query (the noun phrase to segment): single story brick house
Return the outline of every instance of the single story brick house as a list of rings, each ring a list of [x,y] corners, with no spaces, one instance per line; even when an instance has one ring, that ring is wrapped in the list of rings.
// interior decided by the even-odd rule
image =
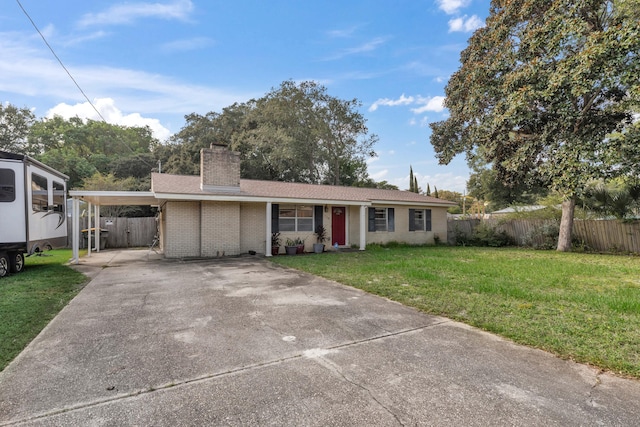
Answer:
[[[160,246],[166,258],[205,257],[236,255],[253,251],[271,257],[271,234],[279,232],[283,243],[288,239],[302,238],[305,243],[305,251],[311,251],[316,239],[314,231],[319,224],[323,225],[328,233],[327,247],[356,247],[363,251],[368,243],[406,242],[412,244],[433,244],[435,235],[443,242],[447,242],[447,209],[455,203],[406,191],[240,179],[240,155],[224,146],[213,145],[209,148],[201,150],[201,176],[189,176],[160,173],[152,173],[151,191],[140,195],[154,200],[152,204],[159,207],[159,224]],[[71,195],[95,203],[110,204],[107,193],[101,200],[81,191],[71,191]]]
[[[278,231],[283,239],[300,237],[305,240],[305,250],[310,251],[315,240],[314,229],[321,223],[328,231],[328,246],[350,247],[355,245],[363,251],[367,243],[382,243],[397,241],[416,244],[433,243],[435,234],[444,242],[447,238],[447,209],[454,203],[405,191],[240,179],[240,156],[226,147],[215,146],[201,151],[201,176],[188,176],[152,173],[152,192],[159,202],[161,246],[166,257],[214,257],[222,254],[234,255],[251,251],[271,255],[271,234]]]

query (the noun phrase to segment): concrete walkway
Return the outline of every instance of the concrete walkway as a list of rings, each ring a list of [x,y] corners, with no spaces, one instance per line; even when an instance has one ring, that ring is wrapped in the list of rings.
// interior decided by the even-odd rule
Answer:
[[[93,280],[0,375],[0,425],[73,426],[174,425],[258,425],[301,426],[400,425],[637,426],[640,422],[640,382],[616,377],[576,363],[560,360],[542,351],[526,348],[445,318],[429,316],[403,306],[330,281],[275,266],[258,257],[187,261],[164,260],[152,253],[147,261],[147,251],[106,251],[84,259],[78,268],[92,275]]]

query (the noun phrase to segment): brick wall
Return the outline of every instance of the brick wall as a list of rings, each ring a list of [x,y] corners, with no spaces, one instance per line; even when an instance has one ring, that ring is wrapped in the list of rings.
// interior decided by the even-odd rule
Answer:
[[[430,208],[432,212],[432,231],[409,231],[409,208],[405,207],[388,205],[390,206],[375,206],[378,207],[393,207],[395,210],[394,214],[395,232],[367,232],[367,244],[372,243],[385,243],[393,241],[414,244],[434,244],[434,235],[438,234],[441,242],[447,242],[447,209],[434,207]]]
[[[235,255],[240,254],[240,204],[236,202],[207,202],[203,201],[201,205],[201,223],[200,227],[201,253],[201,257],[211,257]]]
[[[170,258],[193,257],[200,256],[200,202],[167,202],[164,208],[165,227],[164,252],[165,257]]]
[[[240,203],[240,253],[246,253],[251,250],[264,254],[266,246],[266,203]]]

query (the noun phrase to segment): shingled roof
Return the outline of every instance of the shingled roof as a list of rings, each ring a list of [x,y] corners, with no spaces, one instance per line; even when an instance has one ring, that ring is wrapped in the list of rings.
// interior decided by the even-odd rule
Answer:
[[[227,191],[203,191],[200,187],[200,176],[192,176],[152,173],[152,191],[158,199],[169,198],[175,199],[183,195],[190,199],[206,199],[212,196],[222,196],[229,200],[240,199],[255,199],[274,200],[291,199],[291,201],[310,200],[322,200],[339,202],[364,203],[382,203],[386,202],[396,204],[401,203],[448,207],[456,204],[445,200],[405,191],[368,188],[337,186],[241,179],[239,192],[231,193]]]

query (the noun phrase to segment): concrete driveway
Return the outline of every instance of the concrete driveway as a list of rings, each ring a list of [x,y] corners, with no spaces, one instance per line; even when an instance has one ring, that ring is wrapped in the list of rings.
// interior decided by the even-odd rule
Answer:
[[[95,277],[86,287],[0,376],[0,425],[68,426],[179,425],[259,425],[295,426],[360,425],[459,425],[472,426],[505,425],[609,426],[638,425],[640,418],[640,382],[604,374],[590,367],[558,359],[542,351],[526,348],[448,319],[426,315],[396,303],[319,278],[275,266],[257,257],[188,261],[147,259],[147,251],[106,251],[83,260],[79,268]]]

